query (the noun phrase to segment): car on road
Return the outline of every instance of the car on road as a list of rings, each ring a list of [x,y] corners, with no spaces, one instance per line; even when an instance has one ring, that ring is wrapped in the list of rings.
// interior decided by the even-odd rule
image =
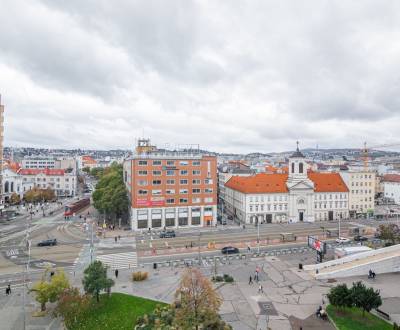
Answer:
[[[172,231],[164,231],[160,233],[159,237],[162,238],[171,238],[176,237],[175,231],[171,230]]]
[[[347,243],[351,241],[349,238],[341,237],[340,237],[336,239],[336,243]]]
[[[359,235],[357,235],[354,237],[354,241],[360,242],[367,241],[368,239],[367,237]]]
[[[38,243],[37,246],[53,246],[57,245],[57,240],[55,239],[46,239],[48,240],[44,240]]]
[[[239,249],[235,247],[230,246],[226,246],[221,249],[221,253],[224,254],[234,254],[239,253]]]

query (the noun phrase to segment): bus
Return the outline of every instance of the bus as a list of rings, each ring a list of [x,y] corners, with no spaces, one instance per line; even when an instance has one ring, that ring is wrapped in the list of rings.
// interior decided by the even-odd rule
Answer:
[[[80,200],[65,206],[65,210],[64,215],[65,217],[70,216],[82,209],[90,205],[90,198],[84,198]]]

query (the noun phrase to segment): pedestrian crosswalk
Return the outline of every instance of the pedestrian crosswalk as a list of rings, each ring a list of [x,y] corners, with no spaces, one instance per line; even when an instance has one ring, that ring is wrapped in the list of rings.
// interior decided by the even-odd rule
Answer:
[[[127,252],[123,253],[119,253],[102,255],[98,255],[95,259],[100,261],[114,270],[115,269],[125,269],[137,267],[137,253],[135,252]]]

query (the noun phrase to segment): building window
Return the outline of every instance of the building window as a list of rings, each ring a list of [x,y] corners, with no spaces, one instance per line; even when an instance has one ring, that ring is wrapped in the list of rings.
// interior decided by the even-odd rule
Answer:
[[[213,189],[211,188],[205,188],[204,192],[205,190],[205,193],[212,193],[213,191]]]
[[[162,164],[161,160],[153,160],[153,166],[157,166],[162,165]]]
[[[293,162],[291,165],[291,172],[294,173],[295,171],[295,165]]]
[[[197,194],[201,193],[201,189],[199,188],[196,188],[192,189],[192,191],[193,194]]]
[[[201,184],[201,180],[197,179],[193,179],[195,180],[192,180],[192,184],[195,185],[200,185]]]
[[[207,203],[212,203],[213,202],[213,198],[211,197],[206,197],[205,199],[204,197],[204,202]]]
[[[183,185],[187,185],[188,184],[188,180],[186,179],[182,179],[181,181],[180,179],[180,184]]]
[[[148,191],[146,190],[138,190],[138,195],[143,195],[141,196],[146,195],[147,195]]]
[[[139,166],[146,166],[147,165],[147,161],[143,160],[139,160],[138,163]]]
[[[161,176],[161,171],[156,170],[158,171],[153,171],[153,175],[156,176]]]
[[[138,173],[139,176],[143,176],[147,175],[147,171],[145,170],[139,170]]]
[[[175,181],[176,180],[168,179],[166,183],[168,185],[175,185]]]
[[[205,184],[213,184],[213,180],[211,179],[206,179],[204,180]]]
[[[200,175],[201,173],[201,171],[199,170],[193,170],[192,173],[194,175]]]
[[[166,162],[167,166],[174,166],[175,165],[175,161],[169,160]]]
[[[166,204],[171,204],[175,203],[175,199],[173,198],[169,198],[171,199],[166,199]]]
[[[184,166],[188,165],[188,161],[180,161],[180,163],[178,163],[182,166]]]
[[[152,183],[154,185],[161,185],[161,180],[153,180]]]
[[[161,195],[162,194],[162,190],[152,190],[152,195]]]
[[[188,199],[186,198],[180,198],[179,202],[180,202],[181,204],[188,203]]]
[[[175,189],[167,189],[166,192],[166,194],[175,194]]]
[[[201,198],[195,197],[197,198],[192,198],[192,203],[197,204],[197,203],[201,203]]]
[[[194,166],[200,166],[200,161],[193,161],[192,164]]]
[[[303,173],[303,164],[301,161],[299,164],[299,173]]]
[[[180,173],[180,175],[187,175],[188,173],[188,171],[186,170],[181,170]]]
[[[181,194],[188,194],[188,189],[180,189],[179,192]]]
[[[175,171],[173,170],[167,170],[166,173],[167,176],[174,176],[175,175]]]

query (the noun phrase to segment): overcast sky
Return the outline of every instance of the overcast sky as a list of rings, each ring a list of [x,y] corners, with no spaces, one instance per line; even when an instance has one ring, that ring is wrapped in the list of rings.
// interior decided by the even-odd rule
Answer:
[[[361,147],[365,140],[371,145],[400,142],[400,1],[334,1],[330,0],[220,1],[169,1],[33,0],[0,0],[0,91],[5,109],[5,144],[11,146],[107,148],[133,148],[135,138],[144,135],[158,145],[199,144],[203,149],[225,152],[280,151],[294,149],[296,140],[300,140],[300,147]]]

